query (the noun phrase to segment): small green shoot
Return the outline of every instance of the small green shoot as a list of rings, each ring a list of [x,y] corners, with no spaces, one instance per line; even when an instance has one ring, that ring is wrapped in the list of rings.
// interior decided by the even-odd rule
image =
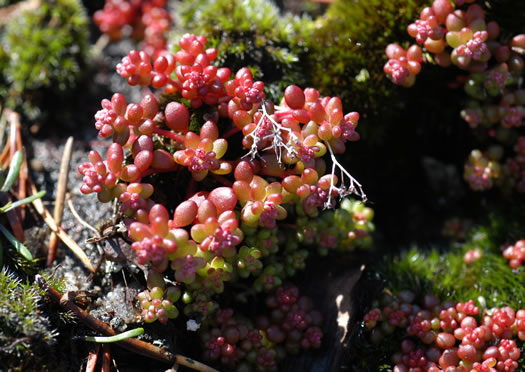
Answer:
[[[84,341],[100,343],[111,343],[121,341],[130,338],[136,337],[144,333],[144,328],[137,328],[132,330],[121,333],[117,335],[107,337],[97,336],[87,336],[83,338]]]
[[[32,254],[30,252],[27,247],[15,238],[4,226],[0,224],[0,232],[2,232],[7,239],[21,255],[25,258],[30,261],[33,260]]]
[[[43,190],[35,194],[18,201],[14,202],[8,202],[7,204],[0,208],[0,213],[5,213],[9,211],[22,205],[28,204],[35,200],[42,198],[46,193],[47,192]]]

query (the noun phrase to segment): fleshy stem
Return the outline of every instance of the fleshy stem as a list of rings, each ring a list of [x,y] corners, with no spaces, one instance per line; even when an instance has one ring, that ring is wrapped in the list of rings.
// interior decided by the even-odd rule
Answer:
[[[327,147],[329,151],[332,163],[332,168],[331,175],[332,173],[330,188],[328,192],[328,198],[324,206],[326,208],[331,208],[333,202],[332,197],[332,193],[335,189],[340,198],[353,193],[359,196],[365,203],[367,199],[366,195],[363,190],[362,186],[337,160],[331,146],[328,141],[323,141]],[[337,188],[334,184],[334,178],[337,167],[340,171],[341,177],[341,187]],[[348,187],[345,187],[345,175],[349,178],[350,184]]]
[[[272,149],[274,150],[278,164],[282,166],[283,147],[293,158],[297,155],[296,151],[293,147],[298,141],[297,137],[290,128],[283,127],[267,113],[264,100],[262,100],[261,109],[263,114],[259,120],[254,130],[246,136],[253,138],[253,143],[248,153],[244,157],[250,155],[253,160],[258,154],[258,142],[272,138],[272,144],[262,150],[263,152]],[[257,133],[263,124],[266,118],[271,124],[271,129],[269,133],[260,138]],[[289,138],[285,144],[281,135],[281,130],[287,131],[289,134]]]

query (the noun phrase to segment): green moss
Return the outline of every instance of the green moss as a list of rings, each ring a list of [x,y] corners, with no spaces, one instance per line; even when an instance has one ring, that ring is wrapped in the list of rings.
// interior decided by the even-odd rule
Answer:
[[[364,278],[356,287],[353,300],[357,307],[356,318],[361,319],[368,310],[390,297],[387,293],[396,294],[407,288],[416,294],[416,303],[422,303],[424,294],[436,294],[442,301],[449,300],[465,302],[471,299],[478,305],[489,309],[493,307],[510,306],[516,309],[525,309],[525,266],[515,270],[510,268],[507,260],[502,257],[502,247],[507,243],[513,243],[518,239],[523,238],[524,210],[506,208],[504,213],[492,213],[487,222],[471,230],[466,241],[461,244],[457,243],[447,247],[427,249],[414,247],[396,257],[385,257],[381,263],[377,264],[365,273]],[[397,327],[393,334],[385,335],[379,344],[373,344],[370,340],[370,334],[359,320],[352,326],[354,348],[350,351],[352,362],[360,370],[371,370],[392,371],[390,356],[399,350],[400,341],[407,336],[405,331]],[[465,253],[472,249],[481,249],[482,259],[467,265],[463,259]],[[523,343],[518,341],[518,346],[523,350]],[[520,360],[520,371],[525,370]],[[385,287],[389,292],[381,290]]]
[[[0,273],[0,369],[11,370],[45,370],[49,367],[48,361],[52,355],[52,350],[57,334],[51,327],[48,319],[44,317],[39,308],[40,294],[35,284],[24,283],[13,274],[4,269]]]
[[[27,10],[10,20],[6,26],[1,38],[2,53],[6,56],[4,63],[0,65],[2,76],[7,85],[7,94],[5,98],[7,106],[16,109],[22,109],[25,114],[33,118],[38,115],[42,97],[50,93],[55,95],[63,93],[74,87],[85,65],[85,59],[87,54],[88,36],[87,30],[88,20],[82,6],[78,0],[51,0],[42,3],[39,7]]]
[[[208,47],[214,47],[218,49],[217,65],[229,67],[233,73],[243,67],[250,67],[255,74],[255,78],[265,81],[266,91],[271,99],[278,100],[286,86],[290,84],[305,85],[306,81],[304,75],[304,66],[301,61],[306,50],[296,38],[296,29],[301,24],[309,24],[310,20],[289,16],[282,16],[277,7],[267,0],[199,0],[183,2],[177,10],[177,31],[171,37],[174,51],[178,49],[178,41],[181,35],[187,32],[208,36]]]
[[[458,301],[475,300],[480,296],[484,297],[488,307],[502,306],[507,305],[516,309],[525,307],[525,267],[521,267],[515,270],[511,269],[506,259],[502,257],[502,248],[505,244],[512,243],[523,237],[523,223],[518,220],[493,216],[487,224],[475,228],[470,232],[467,242],[460,244],[454,244],[446,251],[435,249],[429,251],[413,248],[397,257],[386,260],[376,269],[380,276],[386,280],[386,286],[394,292],[404,289],[410,289],[421,295],[428,293],[434,293],[443,299],[449,299]],[[470,249],[480,249],[482,253],[481,259],[470,264],[466,264],[463,259],[464,254]]]
[[[360,112],[363,118],[375,124],[387,121],[398,111],[394,106],[398,100],[397,93],[400,89],[392,84],[384,75],[382,67],[386,62],[385,49],[389,43],[406,41],[410,39],[405,27],[417,17],[421,8],[430,2],[425,0],[404,0],[400,1],[386,0],[335,0],[328,9],[325,15],[317,20],[317,28],[306,40],[308,47],[311,51],[308,55],[308,62],[311,73],[312,85],[319,89],[323,95],[337,95],[342,98],[345,109]]]

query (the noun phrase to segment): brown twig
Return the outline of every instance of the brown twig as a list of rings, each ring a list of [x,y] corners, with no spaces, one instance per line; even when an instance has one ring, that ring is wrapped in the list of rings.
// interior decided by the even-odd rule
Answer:
[[[99,346],[98,344],[95,352],[89,352],[85,372],[95,372],[95,369],[97,361],[100,348],[100,344]]]
[[[109,44],[111,40],[107,34],[102,34],[97,40],[92,49],[91,50],[91,57],[96,58],[100,56],[105,47]]]
[[[23,243],[24,241],[24,234],[21,221],[20,220],[20,216],[16,213],[16,209],[14,209],[6,212],[5,214],[11,227],[13,234],[16,238],[18,240]],[[6,193],[0,193],[0,201],[2,205],[5,205],[9,200]]]
[[[73,215],[81,225],[95,233],[95,235],[100,237],[100,234],[98,230],[87,222],[79,215],[74,206],[71,199],[68,199],[67,203],[70,210]]]
[[[57,225],[49,211],[45,208],[43,202],[39,199],[35,199],[32,203],[37,211],[42,217],[51,230],[55,232],[58,236],[73,252],[90,271],[94,272],[95,270],[89,259],[83,250],[78,245],[61,227]],[[35,186],[29,177],[28,182],[32,196],[38,192]]]
[[[0,155],[0,161],[2,170],[4,170],[8,167],[9,163],[9,158],[8,160],[9,152],[9,147],[7,144],[3,149],[2,153]]]
[[[53,216],[56,224],[60,226],[63,214],[65,197],[67,190],[67,184],[73,145],[74,140],[73,137],[69,137],[65,145],[60,167],[56,198]],[[50,267],[54,261],[58,244],[58,236],[53,231],[50,236],[47,262],[47,266]]]
[[[28,173],[28,169],[27,158],[23,147],[21,129],[20,120],[20,116],[17,114],[10,117],[16,128],[15,132],[15,136],[16,150],[23,152],[23,159],[18,179],[18,189],[17,198],[20,200],[26,198],[26,190]],[[16,209],[22,222],[25,218],[25,205],[20,206],[22,207]]]
[[[92,226],[80,217],[73,204],[70,198],[67,202],[68,206],[70,210],[73,215],[81,225],[94,232],[96,237],[100,238],[101,236],[100,232],[94,227]],[[97,261],[95,265],[94,271],[90,273],[90,274],[86,280],[89,282],[93,279],[94,276],[99,269],[104,260],[105,256],[104,254],[101,254]],[[86,242],[89,242],[89,238],[88,241]]]
[[[100,268],[105,258],[104,254],[103,254],[101,255],[100,255],[95,265],[94,271],[90,273],[86,280],[86,282],[90,282],[92,281],[96,273]]]
[[[17,131],[20,127],[19,118],[18,114],[10,110],[6,110],[6,114],[10,125],[10,132],[8,142],[4,151],[7,150],[8,154],[4,164],[2,164],[2,168],[6,169],[17,150],[17,143],[16,139],[17,135]],[[22,242],[24,241],[24,234],[22,226],[22,221],[23,217],[20,208],[11,210],[6,213],[7,218],[16,239]],[[0,197],[1,201],[4,205],[9,201],[6,193]],[[23,173],[22,168],[18,179],[22,181],[24,172]],[[21,141],[20,146],[21,148]]]
[[[111,357],[110,348],[109,344],[104,344],[103,348],[102,359],[102,365],[101,372],[110,372],[111,362]]]
[[[220,372],[200,362],[194,360],[190,358],[177,354],[176,356],[175,354],[176,363],[201,372]]]
[[[218,371],[204,364],[181,355],[176,355],[163,348],[158,347],[135,338],[127,338],[115,344],[130,351],[163,362],[171,364],[180,364],[201,372],[218,372]],[[116,331],[110,326],[95,318],[79,307],[73,302],[72,293],[67,291],[63,296],[47,283],[41,275],[35,275],[35,282],[55,301],[66,310],[70,311],[75,314],[77,318],[94,330],[106,336],[112,336],[116,335]]]

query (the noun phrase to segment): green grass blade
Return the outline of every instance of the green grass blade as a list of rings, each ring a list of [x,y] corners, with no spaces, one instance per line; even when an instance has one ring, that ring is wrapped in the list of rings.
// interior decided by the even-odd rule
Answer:
[[[28,204],[37,199],[39,199],[43,197],[46,193],[46,192],[47,191],[43,190],[36,194],[32,195],[21,200],[19,200],[13,203],[11,202],[7,203],[4,207],[0,208],[0,213],[5,213],[13,209],[25,204]]]
[[[85,341],[101,343],[109,343],[121,341],[125,339],[136,337],[143,334],[145,329],[141,328],[137,328],[132,330],[124,332],[120,334],[108,337],[94,336],[96,337],[88,336],[87,336],[83,338]]]
[[[0,230],[4,235],[10,242],[21,255],[28,260],[33,260],[32,254],[30,252],[26,246],[24,245],[13,236],[4,226],[0,224]]]
[[[21,167],[23,160],[23,154],[19,149],[14,155],[12,160],[10,164],[8,174],[4,183],[0,191],[3,192],[7,192],[12,186],[18,177]]]

